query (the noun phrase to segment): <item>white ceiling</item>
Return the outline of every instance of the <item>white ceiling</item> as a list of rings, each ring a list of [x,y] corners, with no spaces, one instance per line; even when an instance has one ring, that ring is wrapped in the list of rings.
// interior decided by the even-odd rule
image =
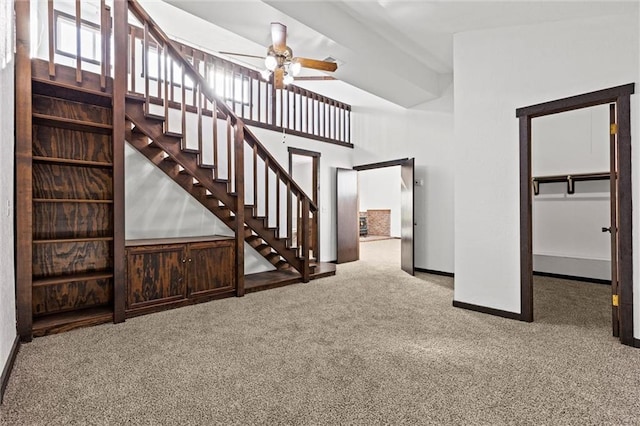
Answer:
[[[638,1],[428,1],[412,0],[335,0],[329,1],[307,0],[220,0],[210,1],[164,0],[169,3],[231,32],[253,43],[243,45],[243,53],[263,55],[270,43],[269,22],[281,22],[288,27],[287,43],[293,50],[295,56],[323,59],[329,56],[337,60],[339,67],[334,75],[344,82],[404,107],[411,107],[439,97],[450,84],[453,70],[453,35],[458,32],[572,19],[578,19],[608,15],[637,14]],[[219,46],[218,51],[232,50],[237,46]],[[259,68],[261,63],[248,60],[249,64]],[[321,84],[329,85],[337,83],[328,81]]]

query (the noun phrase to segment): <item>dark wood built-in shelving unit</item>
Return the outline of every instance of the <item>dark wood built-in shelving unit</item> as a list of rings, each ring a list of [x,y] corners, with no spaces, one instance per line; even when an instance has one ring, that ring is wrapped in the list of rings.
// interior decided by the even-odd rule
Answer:
[[[88,96],[84,102],[51,96],[39,92],[40,85],[33,91],[32,138],[32,301],[33,335],[38,336],[78,326],[113,321],[114,282],[113,255],[114,227],[113,204],[113,146],[111,133],[112,110],[107,107],[93,104]]]

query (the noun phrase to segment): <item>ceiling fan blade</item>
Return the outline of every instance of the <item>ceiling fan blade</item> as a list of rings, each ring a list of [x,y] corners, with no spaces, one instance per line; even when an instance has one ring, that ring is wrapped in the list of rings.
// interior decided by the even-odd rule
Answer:
[[[337,63],[317,60],[307,58],[303,58],[297,57],[292,60],[299,62],[302,67],[320,70],[324,71],[328,71],[332,72],[337,70]]]
[[[265,59],[265,57],[263,56],[246,54],[233,52],[220,51],[219,53],[224,55],[237,56],[244,57],[261,59]]]
[[[320,81],[331,80],[329,81],[337,80],[335,77],[331,76],[300,76],[295,78],[296,81]]]
[[[273,75],[274,81],[274,85],[276,89],[283,89],[284,87],[284,69],[282,68],[277,68],[276,70],[275,68]]]
[[[286,51],[286,37],[287,27],[281,23],[273,22],[271,24],[271,30],[272,42],[273,48],[276,53],[282,53]]]

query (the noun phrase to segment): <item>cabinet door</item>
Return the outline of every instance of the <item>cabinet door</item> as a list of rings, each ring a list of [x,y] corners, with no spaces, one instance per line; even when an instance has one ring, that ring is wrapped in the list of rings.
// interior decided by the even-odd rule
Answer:
[[[234,252],[233,241],[228,240],[224,241],[216,241],[189,244],[188,265],[189,270],[188,277],[188,282],[189,296],[194,297],[222,292],[228,290],[235,288],[234,275]]]
[[[133,309],[155,304],[184,299],[186,295],[185,275],[186,245],[149,246],[129,248],[127,255],[127,309]]]

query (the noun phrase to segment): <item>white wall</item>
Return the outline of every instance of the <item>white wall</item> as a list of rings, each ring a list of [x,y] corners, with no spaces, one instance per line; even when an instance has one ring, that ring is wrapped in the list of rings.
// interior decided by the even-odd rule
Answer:
[[[127,144],[125,148],[125,239],[134,239],[218,235],[234,236],[234,232],[162,171],[133,148]],[[270,263],[245,243],[245,273],[249,274],[276,269]]]
[[[293,155],[293,158],[291,175],[303,191],[310,197],[312,197],[313,187],[313,158],[308,156]]]
[[[16,336],[15,285],[14,252],[14,173],[14,74],[14,33],[15,25],[13,17],[13,1],[0,2],[0,90],[3,94],[0,98],[0,138],[3,142],[0,146],[0,204],[0,242],[0,372],[3,371]]]
[[[610,233],[602,233],[601,228],[610,226],[610,212],[609,181],[575,182],[575,194],[567,194],[567,183],[540,184],[540,194],[533,198],[533,249],[534,271],[603,279],[611,279]],[[580,173],[606,172],[610,169],[609,158],[609,105],[602,105],[594,107],[536,118],[532,122],[532,176],[538,176]]]
[[[399,166],[395,166],[379,169],[366,170],[358,172],[359,192],[359,211],[363,212],[368,210],[381,209],[390,209],[390,236],[399,238],[401,235],[401,178]]]
[[[638,81],[638,14],[628,16],[606,17],[461,33],[454,35],[455,135],[456,180],[455,191],[455,247],[456,281],[454,299],[463,302],[520,313],[518,121],[515,116],[516,108],[632,82]],[[632,104],[633,117],[638,117],[636,94]],[[638,232],[636,216],[634,239],[637,254]],[[636,136],[633,143],[636,156],[640,141]],[[633,130],[637,132],[637,118]]]
[[[415,267],[450,272],[454,272],[454,231],[453,220],[454,212],[453,99],[453,87],[449,86],[441,98],[410,109],[402,108],[372,96],[363,101],[352,102],[353,108],[353,139],[357,143],[354,154],[354,165],[366,164],[403,158],[415,158],[415,180],[424,180],[424,186],[414,186],[415,192]]]

